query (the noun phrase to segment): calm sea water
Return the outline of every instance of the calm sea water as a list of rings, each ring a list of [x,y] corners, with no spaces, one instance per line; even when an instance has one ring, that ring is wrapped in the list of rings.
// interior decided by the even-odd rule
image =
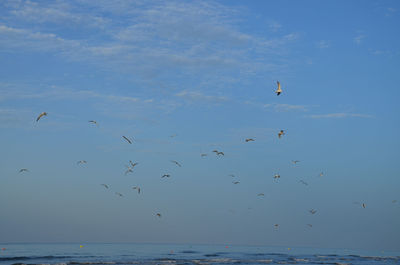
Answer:
[[[296,248],[270,247],[238,246],[206,245],[143,244],[99,244],[94,243],[85,245],[73,244],[0,244],[0,264],[81,264],[187,264],[207,264],[211,265],[226,264],[339,264],[365,265],[386,264],[400,264],[400,253],[372,252],[365,252],[345,250],[329,249]]]

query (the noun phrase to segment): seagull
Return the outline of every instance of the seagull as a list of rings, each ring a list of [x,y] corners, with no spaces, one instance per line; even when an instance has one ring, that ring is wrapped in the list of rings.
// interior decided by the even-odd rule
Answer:
[[[311,229],[312,225],[313,224],[307,224],[307,227],[308,225]]]
[[[170,175],[169,174],[165,174],[161,176],[161,178],[168,177],[169,179]]]
[[[278,97],[282,92],[281,86],[279,81],[277,81],[277,88],[275,92],[277,95]]]
[[[88,122],[94,124],[98,126],[98,125],[97,121],[93,120],[89,120]]]
[[[88,162],[85,160],[81,160],[77,162],[78,166],[80,164],[85,164]]]
[[[156,216],[159,216],[157,217],[161,218],[161,214],[159,213],[157,213]]]
[[[277,229],[279,226],[279,224],[275,224],[274,227]]]
[[[103,186],[107,189],[110,187],[106,184],[100,184]]]
[[[219,156],[220,155],[224,156],[224,153],[222,152],[217,152],[216,154]]]
[[[172,160],[171,161],[171,162],[176,164],[177,166],[181,167],[181,164],[176,161]]]
[[[256,141],[252,138],[248,138],[244,140],[246,141],[244,142]]]
[[[137,162],[133,163],[130,159],[129,163],[130,163],[132,167],[130,168],[132,169],[137,165],[139,164]]]
[[[279,134],[278,132],[278,137],[280,138],[285,134],[284,130],[280,130]]]
[[[365,208],[366,208],[366,204],[364,203],[362,203],[362,207]]]
[[[29,172],[29,170],[25,168],[23,168],[19,170],[19,173],[25,172]]]
[[[201,157],[204,157],[208,155],[204,153],[203,153],[202,152]]]
[[[131,167],[127,166],[128,169],[125,171],[125,175],[127,175],[129,173],[133,173],[133,171]]]
[[[256,196],[265,196],[264,193],[260,193]]]
[[[308,183],[302,180],[299,181],[299,182],[305,185],[308,185]]]
[[[296,164],[301,161],[298,160],[292,160],[293,165],[294,164]]]
[[[280,175],[279,174],[275,174],[273,178],[275,179],[279,179],[280,177]]]
[[[231,183],[235,184],[239,184],[241,182],[237,181],[234,181]]]
[[[139,195],[141,191],[140,187],[136,186],[135,186],[133,187],[132,188],[132,189],[136,189],[138,192]]]
[[[115,194],[121,197],[123,197],[123,195],[121,193],[117,192],[115,192]]]
[[[314,214],[318,211],[316,210],[312,209],[308,211],[312,214]]]
[[[37,117],[36,122],[38,122],[43,116],[47,116],[47,114],[48,113],[44,112],[42,113]]]
[[[121,136],[130,144],[132,144],[132,141],[125,136]]]

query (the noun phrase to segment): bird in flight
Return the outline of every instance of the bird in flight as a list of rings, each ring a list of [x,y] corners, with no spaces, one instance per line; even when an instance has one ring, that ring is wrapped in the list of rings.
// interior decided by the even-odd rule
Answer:
[[[36,122],[38,122],[43,116],[47,116],[47,114],[48,113],[44,112],[42,113],[37,117]]]
[[[201,157],[204,157],[208,155],[204,153],[203,153],[202,152]]]
[[[324,176],[324,174],[325,173],[321,172],[319,174],[320,177]]]
[[[362,203],[362,207],[365,208],[366,208],[366,204],[364,203]]]
[[[216,155],[224,155],[224,153],[217,150],[216,150],[211,151],[216,153]]]
[[[97,121],[93,120],[89,120],[88,122],[98,126],[98,125]]]
[[[219,157],[220,155],[224,156],[224,153],[222,152],[218,152],[216,153]]]
[[[138,192],[139,195],[141,191],[141,188],[137,186],[133,186],[135,187],[132,187],[132,189],[136,189]]]
[[[123,197],[123,195],[121,193],[117,192],[115,192],[115,194],[121,197]]]
[[[296,164],[300,162],[299,160],[292,160],[292,163],[296,165]]]
[[[106,184],[100,184],[103,186],[107,189],[110,187]]]
[[[170,174],[165,174],[160,177],[162,178],[166,177],[169,178],[170,176]]]
[[[228,176],[235,177],[235,175],[233,174],[231,174]]]
[[[85,164],[88,162],[85,160],[81,160],[77,162],[78,166],[80,164]]]
[[[284,130],[280,130],[280,132],[278,134],[278,138],[280,138],[285,134]]]
[[[274,227],[277,229],[279,226],[279,224],[274,224]]]
[[[25,172],[29,172],[29,170],[25,168],[23,168],[19,170],[19,173]]]
[[[265,196],[264,193],[260,193],[256,196]]]
[[[299,181],[299,182],[305,185],[308,185],[308,183],[302,180]]]
[[[134,163],[130,160],[129,162],[131,166],[132,169],[137,165],[139,164],[136,162]]]
[[[278,97],[282,92],[281,86],[279,81],[277,81],[277,88],[275,92],[277,95]]]
[[[279,174],[275,174],[273,178],[275,179],[279,179],[280,177],[280,175]]]
[[[161,218],[161,214],[159,213],[157,213],[156,216],[159,216],[157,217]]]
[[[132,144],[132,141],[125,136],[121,136],[130,144]]]
[[[252,138],[248,138],[244,140],[246,141],[244,142],[256,141]]]
[[[241,182],[237,181],[234,181],[231,183],[235,184],[239,184]]]
[[[312,209],[308,211],[312,214],[314,214],[318,211],[316,210]]]
[[[172,160],[170,161],[175,164],[180,167],[181,167],[181,164],[176,161]]]
[[[129,173],[133,173],[133,171],[131,167],[127,166],[128,169],[125,171],[125,175],[127,175]]]
[[[311,228],[312,226],[312,224],[307,224],[307,226]]]

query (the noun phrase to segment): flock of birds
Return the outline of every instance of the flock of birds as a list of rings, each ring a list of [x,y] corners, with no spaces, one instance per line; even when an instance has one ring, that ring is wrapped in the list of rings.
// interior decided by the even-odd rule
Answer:
[[[130,160],[128,165],[126,167],[125,175],[129,174],[134,172],[134,168],[139,164]],[[277,81],[277,87],[275,91],[276,95],[278,96],[283,92],[279,81]],[[133,144],[134,140],[124,135],[121,138],[129,144]],[[38,121],[49,114],[47,112],[43,112],[36,118],[36,122],[40,122]],[[225,156],[224,152],[216,150],[211,151],[217,155],[215,156]],[[277,135],[280,140],[285,134],[285,130],[280,130]],[[132,189],[137,191],[139,195],[141,192],[141,188],[138,186],[133,186]],[[82,165],[87,164],[87,160],[76,161],[78,165]],[[179,167],[183,167],[178,161],[172,160],[170,162],[174,164]],[[360,205],[362,208],[366,208],[366,203],[354,202],[354,204]],[[246,138],[245,141],[246,143],[255,141],[255,138]],[[28,172],[30,171],[26,168],[19,169],[19,173]],[[309,209],[309,213],[313,215],[317,213],[317,210],[313,209]],[[274,180],[279,180],[281,176],[279,174],[275,174],[273,177]],[[160,178],[169,178],[172,176],[169,174],[163,174]],[[91,120],[87,122],[99,126],[96,120]],[[109,185],[103,183],[100,185],[109,190]],[[115,192],[115,196],[124,197],[124,195],[118,192]],[[305,186],[309,184],[303,180],[298,181]],[[156,212],[155,215],[156,217],[160,218],[162,217],[161,213]],[[291,162],[295,165],[299,163],[299,160],[292,160]],[[236,185],[240,183],[240,181],[235,180],[231,182]],[[258,193],[257,196],[263,197],[266,195],[263,193]],[[207,156],[209,154],[201,153],[200,156],[203,157]],[[324,176],[324,172],[320,172],[319,175],[320,177]],[[279,228],[279,224],[274,224],[274,228]],[[236,176],[230,173],[229,177],[230,176],[234,178]],[[313,224],[307,224],[307,226],[311,228]],[[392,203],[396,203],[398,201],[393,199]],[[177,136],[176,134],[170,136],[171,138]]]

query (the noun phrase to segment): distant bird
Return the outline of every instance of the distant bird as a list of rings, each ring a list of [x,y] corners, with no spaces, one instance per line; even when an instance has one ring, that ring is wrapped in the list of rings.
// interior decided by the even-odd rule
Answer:
[[[43,116],[47,116],[47,114],[48,113],[44,112],[42,113],[37,117],[36,122],[38,122]]]
[[[103,186],[107,189],[110,187],[106,184],[100,184]]]
[[[320,177],[324,176],[324,174],[325,173],[321,172],[319,174]]]
[[[278,134],[278,138],[280,138],[285,134],[284,130],[280,130],[280,132]]]
[[[83,164],[87,164],[87,161],[85,160],[79,160],[81,161],[77,161],[77,163],[78,165]]]
[[[121,197],[123,197],[123,195],[121,193],[117,192],[115,192],[115,194]]]
[[[308,185],[308,183],[302,180],[299,181],[299,182],[305,185]]]
[[[256,196],[265,196],[264,193],[260,193]]]
[[[312,214],[314,214],[318,211],[316,210],[312,209],[308,211]]]
[[[229,174],[229,176],[234,177],[236,176],[233,174]]]
[[[277,229],[279,226],[279,224],[274,224],[274,227]]]
[[[19,170],[19,173],[25,172],[29,172],[29,170],[25,168],[23,168]]]
[[[125,171],[125,175],[127,175],[129,173],[133,173],[133,171],[131,167],[127,167],[129,168]]]
[[[217,152],[216,154],[219,156],[220,155],[224,156],[224,153],[222,152]]]
[[[307,224],[307,227],[308,225],[311,229],[312,225],[313,224]]]
[[[139,195],[141,191],[141,188],[137,186],[133,186],[135,187],[132,187],[132,189],[136,189],[138,192]]]
[[[159,216],[157,217],[161,218],[161,214],[159,213],[157,213],[156,216]]]
[[[231,183],[235,184],[239,184],[241,182],[237,181],[234,181]]]
[[[180,167],[181,167],[181,164],[176,161],[172,160],[170,161],[175,164]]]
[[[275,92],[277,95],[278,97],[282,92],[281,86],[279,81],[277,81],[277,88]]]
[[[137,165],[139,164],[136,162],[134,163],[130,160],[129,162],[131,166],[132,169]]]
[[[273,178],[275,179],[279,179],[280,177],[280,175],[279,174],[275,174]]]
[[[169,174],[165,174],[160,177],[162,178],[167,177],[168,178],[171,176]]]
[[[244,142],[256,141],[252,138],[248,138],[244,140],[246,141]]]
[[[130,144],[132,144],[132,141],[125,136],[121,136]]]
[[[202,152],[201,157],[204,157],[208,155],[204,153],[203,153]]]
[[[297,160],[292,160],[292,163],[295,164],[299,163],[301,161]]]
[[[366,204],[364,203],[362,203],[362,207],[365,208],[366,208]]]
[[[97,121],[93,120],[89,120],[88,122],[93,124],[97,126],[98,126],[98,125]]]

